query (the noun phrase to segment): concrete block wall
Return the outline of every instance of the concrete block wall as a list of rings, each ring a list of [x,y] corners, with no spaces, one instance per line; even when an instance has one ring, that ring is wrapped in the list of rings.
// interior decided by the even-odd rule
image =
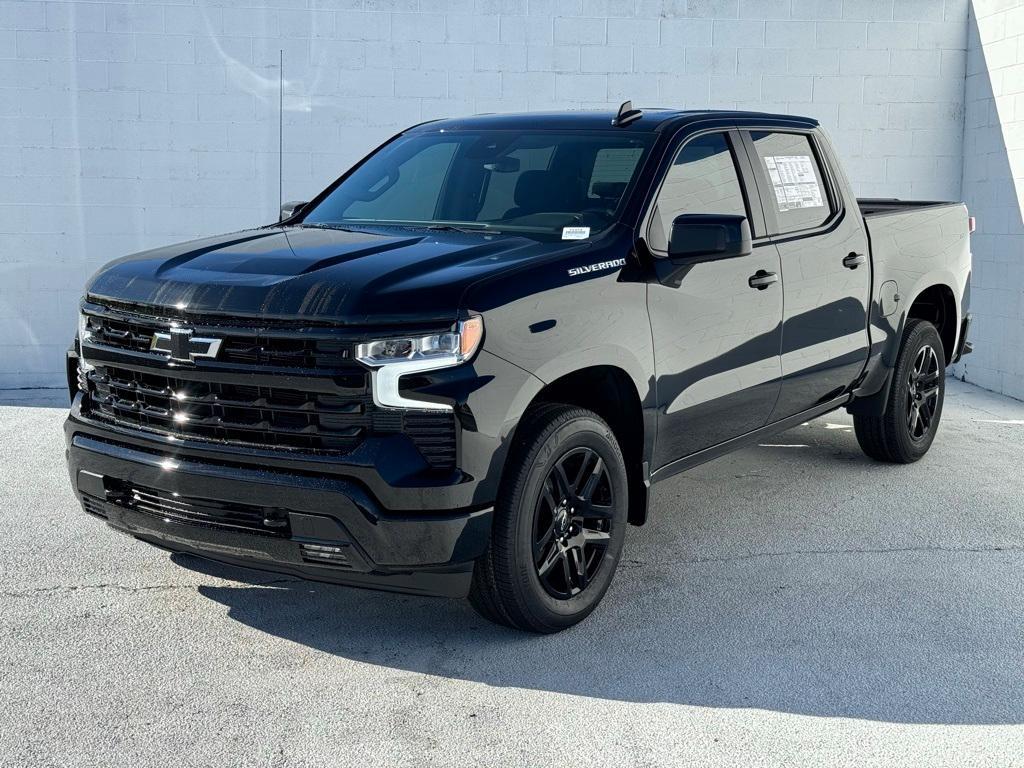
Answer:
[[[137,2],[0,0],[0,389],[62,383],[62,354],[73,333],[76,304],[86,277],[111,258],[161,244],[273,221],[278,203],[278,59],[284,50],[284,198],[308,198],[364,153],[404,126],[434,117],[478,112],[603,107],[631,98],[637,105],[763,109],[815,115],[832,133],[860,195],[957,199],[961,182],[967,0],[149,0]]]
[[[1024,3],[1020,0],[973,0],[970,19],[964,143],[963,194],[968,207],[977,217],[977,230],[972,239],[973,259],[972,309],[976,320],[972,333],[976,351],[955,368],[957,375],[983,387],[1024,399],[1024,212]]]

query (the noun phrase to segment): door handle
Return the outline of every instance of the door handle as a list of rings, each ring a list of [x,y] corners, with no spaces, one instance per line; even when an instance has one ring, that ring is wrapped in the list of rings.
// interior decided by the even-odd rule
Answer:
[[[779,280],[777,273],[770,273],[764,270],[758,270],[754,275],[749,278],[748,283],[751,288],[755,288],[759,290],[765,290],[772,284]]]
[[[843,265],[847,268],[852,269],[856,269],[858,266],[867,262],[867,258],[865,254],[861,253],[852,252],[843,259]]]

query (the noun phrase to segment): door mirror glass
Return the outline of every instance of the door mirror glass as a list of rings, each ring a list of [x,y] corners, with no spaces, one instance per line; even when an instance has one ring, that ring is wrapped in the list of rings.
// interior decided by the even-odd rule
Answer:
[[[726,214],[682,214],[673,219],[668,249],[669,258],[676,263],[688,263],[733,258],[749,255],[752,251],[751,236],[749,224],[745,216]]]
[[[279,222],[290,218],[301,211],[301,210],[307,203],[307,201],[290,201],[282,204],[280,209]]]

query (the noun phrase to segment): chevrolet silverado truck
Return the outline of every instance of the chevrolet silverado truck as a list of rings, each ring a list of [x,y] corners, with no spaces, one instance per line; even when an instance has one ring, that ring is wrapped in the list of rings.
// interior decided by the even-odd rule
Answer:
[[[165,549],[325,582],[437,596],[466,597],[484,617],[522,630],[553,633],[585,619],[609,589],[629,526],[648,522],[651,484],[835,409],[851,411],[860,447],[874,460],[907,464],[925,456],[940,426],[946,367],[968,351],[971,221],[962,203],[856,199],[829,140],[814,119],[752,112],[633,109],[628,102],[620,110],[474,116],[420,123],[385,142],[309,202],[285,204],[273,225],[147,251],[113,261],[89,279],[66,372],[73,400],[65,431],[71,483],[83,509],[115,529]]]

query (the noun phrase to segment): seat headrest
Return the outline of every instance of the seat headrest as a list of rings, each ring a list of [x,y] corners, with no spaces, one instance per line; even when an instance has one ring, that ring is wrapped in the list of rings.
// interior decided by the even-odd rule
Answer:
[[[551,172],[546,170],[531,170],[522,172],[517,180],[514,192],[514,201],[517,206],[536,211],[551,207],[549,203],[554,202],[557,198],[559,190]]]

